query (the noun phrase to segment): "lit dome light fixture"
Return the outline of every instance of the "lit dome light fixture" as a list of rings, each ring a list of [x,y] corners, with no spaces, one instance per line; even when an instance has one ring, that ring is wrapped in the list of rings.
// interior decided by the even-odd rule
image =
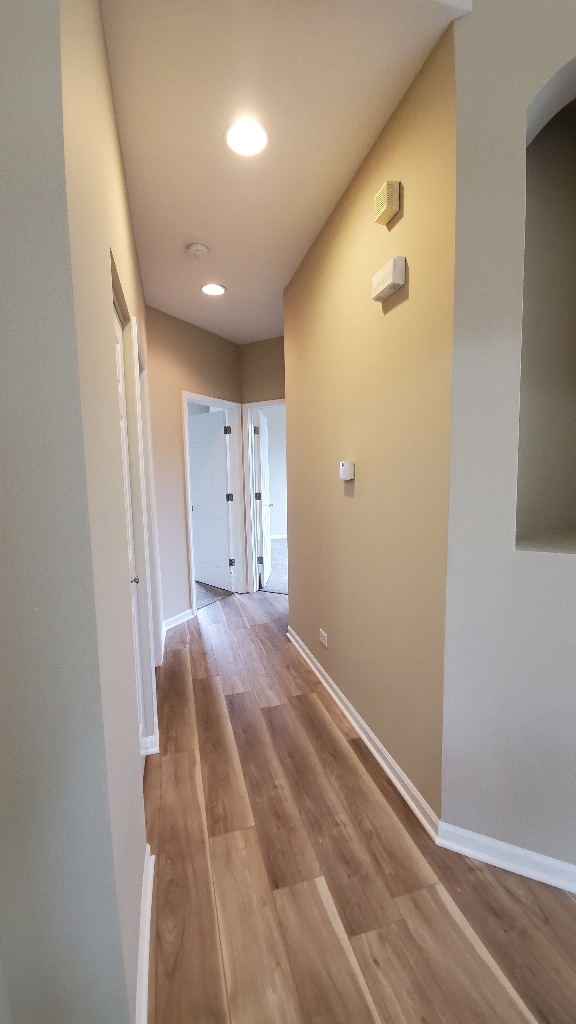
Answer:
[[[208,295],[213,296],[219,296],[225,293],[226,290],[224,286],[216,283],[208,283],[202,287],[202,292]]]
[[[253,118],[245,115],[235,122],[226,132],[226,141],[229,147],[238,154],[248,156],[255,155],[263,151],[268,142],[268,134],[264,127]]]

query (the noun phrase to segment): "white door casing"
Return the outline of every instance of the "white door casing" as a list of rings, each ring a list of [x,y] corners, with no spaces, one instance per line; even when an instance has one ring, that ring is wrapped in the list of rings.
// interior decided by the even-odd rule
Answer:
[[[233,493],[230,489],[230,466],[228,436],[225,432],[228,421],[227,411],[222,408],[199,415],[190,417],[188,425],[188,445],[190,492],[195,580],[213,586],[228,590],[232,589],[233,583],[229,561],[231,556],[230,536],[231,530],[230,507],[231,502],[227,501],[227,494]]]
[[[141,748],[143,753],[157,753],[159,748],[156,692],[154,618],[153,609],[151,531],[148,525],[153,523],[152,507],[149,500],[146,441],[147,439],[145,417],[148,413],[143,400],[146,395],[145,367],[139,345],[137,321],[133,316],[126,324],[122,333],[128,436],[128,443],[135,556],[139,583],[136,588],[138,607],[139,642],[144,738]],[[150,474],[153,468],[149,465]]]
[[[269,474],[268,423],[265,414],[260,411],[259,416],[259,432],[256,436],[257,459],[259,482],[258,491],[261,496],[259,502],[259,554],[262,560],[260,564],[261,586],[266,586],[272,570],[271,532],[270,527],[270,497]]]
[[[282,399],[243,404],[242,409],[242,424],[245,469],[244,476],[244,502],[246,553],[246,579],[248,591],[252,593],[259,589],[262,566],[257,562],[262,548],[261,529],[262,502],[256,499],[256,494],[261,491],[261,486],[259,462],[260,454],[259,438],[260,416],[267,407],[275,407],[286,404]],[[266,503],[269,509],[269,499]]]
[[[145,736],[142,689],[142,679],[140,649],[140,631],[137,588],[138,584],[134,538],[134,528],[130,471],[128,428],[122,326],[115,309],[114,312],[115,347],[122,461],[125,513],[128,557],[127,571],[130,581],[134,657],[136,676],[136,692],[140,740],[141,746]]]

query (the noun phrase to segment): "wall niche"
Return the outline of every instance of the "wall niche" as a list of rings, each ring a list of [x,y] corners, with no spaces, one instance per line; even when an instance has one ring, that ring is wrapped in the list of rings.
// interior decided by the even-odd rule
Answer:
[[[549,121],[527,148],[525,257],[516,526],[516,547],[525,549],[576,552],[576,104],[574,100]]]

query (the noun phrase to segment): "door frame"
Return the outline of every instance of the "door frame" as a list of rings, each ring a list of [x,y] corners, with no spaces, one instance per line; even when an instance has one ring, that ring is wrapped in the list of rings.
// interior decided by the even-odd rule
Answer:
[[[278,399],[246,403],[242,405],[242,434],[244,442],[244,490],[246,533],[246,569],[247,589],[249,593],[254,593],[259,590],[258,553],[258,530],[259,516],[255,497],[256,489],[256,464],[254,440],[254,412],[271,407],[286,406],[286,399]]]
[[[152,475],[146,377],[144,356],[140,345],[137,319],[129,314],[121,292],[113,288],[113,306],[120,325],[126,408],[126,418],[128,441],[129,478],[135,561],[140,582],[137,587],[139,676],[137,676],[140,735],[140,748],[142,756],[159,751],[159,739],[155,669],[157,661],[158,607],[153,585],[157,577],[155,524],[154,509],[150,504],[154,493]]]
[[[231,428],[229,447],[230,469],[230,484],[234,498],[232,505],[230,520],[230,548],[236,563],[233,570],[232,591],[241,593],[247,591],[247,573],[243,493],[242,415],[240,403],[185,391],[182,396],[186,518],[187,529],[189,604],[193,617],[196,613],[194,556],[190,470],[189,460],[188,415],[189,402],[227,409]]]

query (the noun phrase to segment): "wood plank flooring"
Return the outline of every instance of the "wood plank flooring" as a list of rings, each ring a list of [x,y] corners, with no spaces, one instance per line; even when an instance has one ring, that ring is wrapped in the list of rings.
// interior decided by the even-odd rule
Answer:
[[[576,901],[568,894],[437,848],[286,636],[288,600],[279,594],[231,595],[201,610],[197,618],[169,632],[164,666],[157,672],[161,753],[147,758],[144,782],[148,841],[156,857],[149,992],[149,1024],[524,1024],[576,1024]]]

